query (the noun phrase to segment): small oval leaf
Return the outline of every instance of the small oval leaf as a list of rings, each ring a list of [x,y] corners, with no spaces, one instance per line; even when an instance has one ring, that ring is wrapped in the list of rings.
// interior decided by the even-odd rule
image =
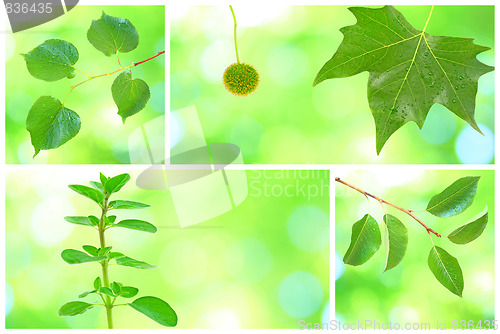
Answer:
[[[29,52],[23,55],[29,72],[35,78],[47,81],[56,81],[67,77],[71,79],[75,76],[75,72],[73,65],[78,61],[79,57],[78,51],[74,45],[66,41],[58,39],[49,39],[39,45]]]
[[[95,289],[99,289],[102,285],[101,283],[101,279],[98,275],[98,278],[97,276],[93,283],[93,285]]]
[[[95,246],[89,245],[83,245],[82,248],[88,253],[92,256],[98,256],[98,250]]]
[[[150,205],[138,202],[125,200],[114,200],[109,203],[109,204],[110,209],[140,209],[150,207]]]
[[[151,319],[164,326],[171,327],[176,326],[178,320],[177,315],[170,305],[161,299],[156,297],[150,296],[146,296],[137,299],[131,303],[128,303],[129,306],[142,313]]]
[[[452,256],[443,249],[436,246],[431,249],[428,260],[428,266],[438,281],[450,291],[458,296],[462,297],[462,294],[464,285],[462,272],[457,259]]]
[[[381,244],[381,236],[378,224],[374,218],[367,214],[360,220],[353,225],[350,245],[345,255],[343,260],[345,264],[349,264],[355,266],[363,264],[371,258],[379,248]]]
[[[78,216],[65,216],[64,218],[67,222],[80,225],[93,226],[88,217]]]
[[[142,79],[133,79],[131,74],[127,72],[122,72],[114,81],[111,88],[113,99],[118,109],[118,113],[122,118],[123,124],[127,118],[135,114],[144,109],[150,97],[150,91],[148,85]]]
[[[137,288],[129,286],[122,286],[121,289],[119,296],[126,298],[131,298],[137,295],[137,294],[139,290]]]
[[[426,210],[432,214],[439,217],[449,217],[457,215],[461,213],[471,205],[475,197],[478,183],[480,177],[465,177],[456,181],[440,193],[432,197],[429,202]]]
[[[128,220],[123,220],[112,226],[125,228],[153,233],[157,232],[157,228],[155,226],[148,222],[142,220],[132,219],[126,219]]]
[[[399,219],[392,215],[386,214],[383,219],[386,225],[387,231],[388,240],[387,244],[386,261],[386,267],[384,271],[390,270],[395,267],[400,263],[404,256],[407,248],[408,239],[408,235],[407,230],[403,223]]]
[[[69,264],[78,264],[90,262],[94,262],[102,260],[108,258],[104,256],[91,256],[81,251],[72,249],[66,249],[62,251],[61,256],[63,260]]]
[[[474,240],[480,236],[484,230],[487,224],[488,220],[488,212],[484,212],[480,217],[476,219],[471,222],[464,225],[455,230],[448,236],[449,240],[456,244],[465,244],[470,242]]]
[[[35,156],[42,150],[54,149],[59,147],[74,137],[79,132],[81,124],[80,117],[74,111],[64,107],[59,100],[50,96],[42,96],[35,101],[29,112],[26,121],[26,128],[30,134],[32,144],[35,150]]]
[[[100,287],[98,290],[100,293],[108,295],[112,297],[115,297],[115,295],[111,289],[107,287]]]
[[[130,175],[126,173],[124,173],[116,176],[107,180],[104,187],[109,195],[110,194],[111,194],[119,191],[130,179]]]
[[[60,307],[59,312],[58,311],[59,316],[73,316],[81,314],[90,309],[95,305],[87,303],[86,302],[78,301],[73,301],[67,303]]]
[[[101,18],[97,20],[93,20],[87,33],[87,37],[89,41],[95,48],[103,53],[107,56],[110,56],[118,52],[125,53],[134,49],[138,46],[139,40],[139,36],[137,30],[128,19],[106,15],[103,11]]]
[[[68,187],[79,194],[88,198],[99,204],[103,201],[104,197],[102,193],[97,190],[93,188],[81,185],[69,185]]]

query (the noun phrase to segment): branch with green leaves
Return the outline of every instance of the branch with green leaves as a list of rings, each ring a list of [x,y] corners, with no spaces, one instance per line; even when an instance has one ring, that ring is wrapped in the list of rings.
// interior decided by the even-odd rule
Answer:
[[[376,125],[376,150],[378,155],[392,134],[408,122],[415,122],[421,130],[431,107],[437,103],[443,105],[480,133],[481,131],[475,120],[475,102],[479,78],[486,73],[491,72],[494,68],[477,60],[477,55],[490,49],[473,43],[474,39],[431,35],[426,32],[434,7],[432,6],[426,23],[422,30],[415,29],[397,9],[390,5],[379,8],[350,7],[350,10],[357,20],[356,24],[341,28],[344,39],[331,59],[327,61],[318,73],[314,81],[314,86],[328,79],[349,77],[365,71],[369,71],[368,88],[368,102]]]
[[[432,236],[442,238],[441,234],[424,224],[422,220],[414,214],[418,213],[427,212],[435,216],[443,218],[454,216],[463,212],[473,203],[477,189],[479,177],[465,177],[457,180],[441,192],[430,199],[426,209],[422,211],[416,211],[403,208],[346,182],[337,177],[335,181],[344,185],[364,195],[368,201],[372,198],[379,202],[385,213],[383,218],[385,234],[386,263],[385,272],[397,266],[403,259],[407,249],[408,237],[407,229],[400,219],[386,212],[385,204],[404,213],[420,224],[428,233],[432,247],[428,259],[428,266],[438,281],[451,292],[461,297],[464,286],[462,271],[457,259],[440,247],[435,245]],[[377,252],[381,245],[382,241],[379,225],[376,220],[368,213],[353,225],[350,246],[346,252],[343,260],[345,264],[357,266],[365,263]],[[484,230],[488,221],[488,213],[487,209],[469,222],[458,228],[448,235],[448,240],[456,244],[466,244],[478,238]]]
[[[158,267],[129,257],[120,252],[112,251],[112,246],[106,246],[105,231],[114,228],[124,228],[151,233],[155,233],[157,229],[154,225],[146,221],[135,219],[126,219],[116,223],[117,216],[108,214],[113,210],[124,209],[141,209],[151,207],[147,204],[128,200],[110,200],[111,196],[120,190],[130,179],[130,174],[122,174],[109,178],[100,173],[100,181],[90,181],[91,187],[83,185],[70,185],[69,188],[93,201],[99,206],[101,213],[99,218],[93,215],[85,216],[68,216],[64,218],[67,222],[92,228],[98,232],[99,240],[99,246],[87,245],[82,245],[83,251],[72,249],[66,249],[62,251],[61,258],[70,265],[96,262],[100,264],[102,271],[102,276],[98,276],[94,281],[91,290],[81,293],[79,298],[96,295],[98,300],[93,303],[81,301],[72,301],[65,304],[59,309],[59,316],[73,316],[81,314],[96,306],[103,306],[106,311],[108,328],[113,328],[113,322],[112,311],[114,307],[127,305],[140,312],[163,326],[174,327],[177,323],[177,315],[168,303],[159,298],[151,296],[140,297],[132,302],[116,303],[123,298],[128,299],[136,296],[139,290],[135,287],[125,285],[116,281],[110,282],[108,267],[112,264],[139,269],[154,269]]]
[[[92,80],[120,73],[115,79],[111,87],[112,96],[123,122],[129,117],[144,109],[150,97],[150,89],[144,80],[133,78],[131,69],[166,53],[162,51],[151,57],[127,66],[122,66],[119,57],[119,53],[126,53],[136,49],[139,43],[139,33],[128,19],[106,15],[103,11],[101,18],[93,21],[87,33],[87,39],[94,47],[106,56],[116,56],[118,68],[107,73],[95,75],[90,75],[74,67],[79,58],[78,50],[72,43],[59,39],[50,39],[37,46],[26,54],[22,54],[25,60],[29,73],[35,78],[50,82],[57,81],[65,78],[72,79],[76,76],[77,72],[85,76],[85,79],[72,86],[63,101],[51,96],[42,96],[37,99],[29,111],[26,122],[26,129],[30,132],[31,142],[35,150],[34,158],[42,150],[56,149],[77,135],[82,124],[79,115],[74,111],[66,107],[66,102],[74,89]]]

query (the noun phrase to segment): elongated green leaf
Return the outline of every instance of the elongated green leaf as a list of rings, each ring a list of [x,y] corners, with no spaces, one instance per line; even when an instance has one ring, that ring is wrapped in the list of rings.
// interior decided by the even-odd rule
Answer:
[[[445,287],[453,293],[461,297],[462,295],[464,285],[462,272],[457,260],[443,249],[436,246],[431,249],[428,260],[428,264],[430,269],[438,281]]]
[[[138,113],[140,110],[144,109],[150,97],[150,91],[148,86],[142,79],[133,79],[131,74],[127,72],[122,72],[114,81],[111,87],[113,99],[118,107],[118,113],[122,118],[123,123],[125,123],[126,118]]]
[[[65,216],[64,218],[67,222],[80,225],[93,226],[91,222],[89,221],[88,217],[78,216]]]
[[[26,122],[26,128],[30,134],[32,144],[35,150],[34,157],[42,150],[54,149],[59,147],[74,137],[79,132],[81,124],[79,116],[73,111],[63,106],[58,99],[48,96],[42,96],[35,101],[28,114]]]
[[[98,291],[94,289],[95,290],[85,292],[80,294],[78,297],[81,298],[83,298],[90,294],[95,293]]]
[[[81,251],[72,249],[65,249],[61,254],[62,259],[69,264],[78,264],[90,262],[94,262],[102,260],[108,258],[104,256],[91,256]]]
[[[149,264],[145,262],[133,259],[129,257],[125,256],[121,257],[119,257],[115,259],[117,264],[119,265],[131,267],[139,269],[155,269],[158,267],[157,266]]]
[[[121,174],[107,180],[105,186],[104,186],[106,190],[109,194],[117,192],[130,180],[130,175],[126,173],[125,174]]]
[[[95,289],[99,289],[102,285],[101,283],[101,279],[98,275],[98,278],[97,276],[93,283],[93,285]]]
[[[440,193],[432,197],[429,202],[426,210],[432,214],[439,217],[451,217],[460,214],[472,204],[476,194],[477,186],[480,177],[463,177],[452,184]]]
[[[128,19],[106,15],[103,11],[101,18],[97,20],[93,20],[91,25],[87,33],[87,37],[90,43],[98,50],[108,56],[114,55],[118,52],[125,53],[134,49],[138,46],[139,40],[139,36],[137,30]]]
[[[122,257],[124,256],[124,254],[119,252],[111,252],[107,254],[107,256],[109,260]]]
[[[91,186],[95,189],[103,193],[104,193],[104,189],[101,183],[100,182],[90,181]]]
[[[85,302],[77,301],[73,301],[67,303],[60,307],[59,312],[58,311],[59,316],[73,316],[81,314],[90,309],[94,306],[93,305]]]
[[[153,233],[157,232],[157,228],[155,226],[148,222],[142,220],[132,219],[126,219],[128,220],[123,220],[118,223],[113,225],[115,227],[120,227],[152,233]]]
[[[95,246],[89,245],[85,245],[81,247],[92,256],[98,256],[98,250]]]
[[[343,260],[345,264],[349,264],[355,266],[363,264],[371,258],[379,248],[381,244],[381,236],[378,224],[374,218],[367,214],[360,220],[353,225],[350,245],[345,255]]]
[[[477,61],[476,56],[490,48],[476,45],[471,39],[442,36],[434,36],[416,29],[392,5],[376,9],[357,7],[348,8],[358,20],[355,25],[341,28],[344,38],[333,57],[323,66],[315,78],[314,85],[331,78],[344,78],[366,71],[370,73],[368,81],[368,101],[376,126],[376,148],[378,154],[390,136],[403,125],[412,121],[422,128],[430,108],[437,103],[443,105],[478,131],[481,132],[474,118],[478,78],[494,68]]]
[[[97,216],[90,215],[89,217],[88,215],[88,219],[90,223],[94,226],[98,226],[100,222],[99,218],[95,217]]]
[[[140,209],[150,207],[150,205],[138,202],[125,200],[114,200],[109,203],[109,204],[110,209]]]
[[[408,240],[408,235],[407,230],[403,223],[399,219],[392,215],[386,214],[383,218],[387,228],[387,232],[388,238],[386,254],[386,267],[384,271],[390,270],[395,267],[400,263],[404,256],[406,252]]]
[[[23,55],[29,72],[33,77],[47,81],[56,81],[67,77],[70,79],[75,76],[75,72],[73,65],[78,61],[79,57],[78,51],[74,45],[66,41],[58,39],[49,39],[39,45],[29,52]]]
[[[115,295],[111,289],[107,287],[100,287],[98,290],[100,293],[108,295],[112,297],[115,297]]]
[[[480,236],[484,230],[487,224],[488,220],[488,212],[486,212],[481,214],[480,218],[475,219],[471,222],[464,225],[460,227],[455,230],[448,236],[449,240],[456,244],[465,244],[470,242],[474,240]]]
[[[107,181],[108,178],[101,173],[100,174],[100,180],[102,185],[104,186]]]
[[[109,247],[105,247],[101,249],[102,248],[99,248],[98,253],[99,256],[106,256],[107,258],[107,255],[110,251],[112,248],[112,246],[107,246]]]
[[[131,298],[137,295],[137,294],[139,290],[137,288],[129,286],[122,286],[119,295],[122,297],[127,298]]]
[[[129,306],[142,313],[151,319],[164,326],[171,327],[176,326],[178,320],[177,315],[170,305],[164,301],[156,297],[149,296],[145,296],[137,299],[131,303],[128,303]]]
[[[68,187],[79,194],[88,198],[99,204],[103,202],[104,196],[102,193],[97,190],[93,188],[81,185],[69,185]]]
[[[115,282],[112,282],[111,286],[112,290],[115,295],[119,295],[121,291],[121,287],[119,283]]]

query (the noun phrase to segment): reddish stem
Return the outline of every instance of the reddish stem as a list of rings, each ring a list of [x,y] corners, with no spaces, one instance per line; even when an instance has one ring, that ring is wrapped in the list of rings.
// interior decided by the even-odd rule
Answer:
[[[160,55],[165,53],[165,51],[162,51],[160,52],[154,56],[151,57],[142,61],[135,63],[134,62],[134,66],[136,66],[143,63],[155,58],[159,56]]]

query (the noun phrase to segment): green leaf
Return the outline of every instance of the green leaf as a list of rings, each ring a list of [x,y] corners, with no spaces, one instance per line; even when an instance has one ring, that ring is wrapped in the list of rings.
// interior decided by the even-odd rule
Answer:
[[[116,77],[111,87],[113,99],[118,108],[118,113],[122,118],[123,123],[125,123],[126,118],[138,113],[140,110],[144,109],[150,97],[150,91],[148,86],[142,79],[133,79],[131,74],[127,72],[123,72],[118,76]]]
[[[100,174],[100,180],[102,185],[104,186],[106,183],[108,178],[101,173]]]
[[[87,254],[81,251],[72,249],[65,249],[61,254],[62,259],[69,264],[78,264],[90,262],[94,262],[102,260],[107,258],[108,257],[100,256],[90,256]]]
[[[119,257],[115,259],[117,264],[119,265],[137,268],[138,269],[155,269],[158,267],[157,266],[149,264],[145,262],[133,259],[129,257],[125,256],[121,257]]]
[[[153,233],[157,232],[157,228],[155,226],[148,222],[142,220],[132,219],[126,219],[128,220],[123,220],[118,223],[113,225],[115,227],[120,227],[152,233]]]
[[[91,25],[87,33],[87,37],[90,43],[98,50],[108,56],[114,55],[118,52],[125,53],[134,49],[138,46],[139,40],[139,36],[137,30],[128,19],[124,19],[119,17],[115,17],[107,15],[103,11],[101,18],[97,20],[93,20]]]
[[[115,295],[119,295],[121,290],[121,286],[116,282],[112,282],[111,287],[113,291],[113,292]]]
[[[111,289],[107,287],[100,287],[98,290],[100,293],[108,295],[112,297],[115,297],[115,295]]]
[[[58,311],[59,316],[73,316],[81,314],[90,309],[95,305],[87,303],[86,302],[78,301],[73,301],[67,303],[60,307],[59,312]]]
[[[78,61],[79,57],[78,51],[74,45],[66,41],[58,39],[49,39],[42,43],[26,54],[22,54],[26,62],[29,73],[35,78],[47,81],[56,81],[67,77],[70,79],[75,76],[75,72],[73,65]]]
[[[387,231],[387,238],[388,238],[386,246],[386,267],[384,271],[390,270],[395,267],[400,263],[404,256],[407,248],[408,238],[407,230],[403,223],[399,219],[392,215],[386,214],[383,218],[386,225]]]
[[[475,197],[478,183],[480,177],[465,177],[456,181],[440,193],[432,197],[429,202],[426,210],[432,214],[439,217],[449,217],[457,215],[466,210],[472,203]]]
[[[367,214],[360,220],[353,225],[350,245],[343,259],[344,263],[355,266],[363,264],[371,258],[379,248],[381,244],[381,233],[378,224],[374,218]]]
[[[140,209],[150,207],[150,205],[138,202],[131,201],[125,200],[114,200],[109,203],[110,210],[111,209]]]
[[[93,188],[81,185],[69,185],[68,187],[79,194],[88,198],[99,204],[103,202],[104,196],[102,193],[97,190]]]
[[[480,236],[484,230],[487,224],[488,220],[488,211],[481,213],[480,217],[460,227],[455,230],[448,236],[449,240],[456,244],[465,244],[470,242],[474,240]]]
[[[89,245],[85,245],[81,247],[92,256],[98,256],[98,250],[95,246]]]
[[[125,174],[121,174],[107,180],[104,186],[108,194],[111,194],[119,191],[130,179],[130,175],[126,173]]]
[[[103,193],[104,193],[104,189],[101,183],[100,182],[90,181],[91,186],[95,189]]]
[[[122,286],[121,289],[119,296],[126,298],[131,298],[137,295],[137,294],[139,290],[137,288],[129,286]]]
[[[29,132],[31,137],[31,142],[35,150],[35,156],[42,150],[54,149],[59,147],[74,137],[79,132],[81,124],[79,116],[73,111],[64,107],[58,99],[48,96],[40,96],[35,102],[29,111],[26,122],[26,128]]]
[[[461,297],[464,285],[462,272],[457,260],[443,249],[436,246],[431,249],[428,260],[428,264],[430,269],[438,281],[449,290],[453,293]]]
[[[110,215],[112,216],[106,216],[107,220],[107,221],[109,224],[113,224],[116,220],[117,216],[115,215]]]
[[[78,216],[65,216],[64,218],[67,222],[80,225],[93,226],[88,217]]]
[[[82,298],[83,298],[90,294],[95,293],[98,291],[96,290],[91,290],[93,291],[89,291],[82,293],[77,297]]]
[[[90,223],[94,226],[98,226],[100,222],[99,218],[95,217],[97,216],[90,215],[89,217],[88,215],[88,219]]]
[[[97,276],[93,283],[93,285],[95,289],[99,289],[102,285],[101,283],[101,279],[98,275],[98,278]]]
[[[171,327],[176,326],[178,319],[175,311],[171,308],[169,304],[162,300],[156,297],[149,296],[145,296],[137,299],[131,303],[128,303],[129,306],[142,313],[151,319],[164,326]]]
[[[101,249],[102,248],[99,248],[98,253],[99,256],[106,256],[107,258],[107,255],[110,251],[112,248],[112,246],[107,246],[109,247],[105,247]]]
[[[422,128],[430,108],[437,103],[443,105],[478,131],[481,132],[474,118],[476,96],[479,77],[495,69],[476,60],[476,55],[490,49],[487,47],[475,45],[472,39],[430,35],[411,26],[401,13],[392,6],[385,6],[377,9],[358,7],[349,8],[357,20],[357,24],[341,28],[344,38],[333,57],[323,66],[315,78],[314,85],[331,78],[344,78],[366,71],[370,73],[368,81],[368,102],[375,121],[376,129],[376,149],[378,154],[390,136],[406,123],[412,121]]]

